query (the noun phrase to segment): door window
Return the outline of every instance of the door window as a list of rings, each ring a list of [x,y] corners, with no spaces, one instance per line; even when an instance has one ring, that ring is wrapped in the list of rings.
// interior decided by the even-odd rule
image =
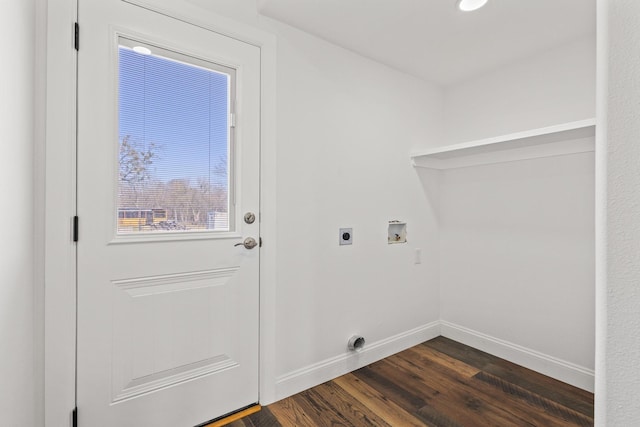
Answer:
[[[213,63],[127,39],[121,38],[119,45],[119,133],[118,148],[119,162],[116,222],[118,234],[214,231],[230,231],[234,229],[233,140],[232,116],[234,112],[235,70]]]

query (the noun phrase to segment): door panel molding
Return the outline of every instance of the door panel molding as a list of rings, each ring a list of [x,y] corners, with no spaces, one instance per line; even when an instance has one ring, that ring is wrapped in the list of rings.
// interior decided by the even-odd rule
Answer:
[[[235,266],[230,268],[222,268],[204,271],[180,273],[164,275],[113,280],[111,284],[123,290],[132,297],[151,295],[164,292],[173,292],[183,290],[194,289],[200,287],[208,287],[224,285],[238,271],[239,267]],[[156,286],[162,287],[162,290],[153,292],[147,289]]]
[[[166,370],[143,377],[131,379],[124,388],[114,391],[112,403],[117,403],[123,401],[179,384],[205,375],[213,374],[221,370],[228,369],[238,366],[238,362],[232,359],[226,353],[218,356],[200,361]]]

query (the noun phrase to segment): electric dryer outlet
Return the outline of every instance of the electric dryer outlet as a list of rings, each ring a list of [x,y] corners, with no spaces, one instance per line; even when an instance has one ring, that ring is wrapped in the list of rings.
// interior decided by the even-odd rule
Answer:
[[[339,244],[342,245],[352,245],[353,241],[353,232],[352,228],[340,228],[339,231]]]

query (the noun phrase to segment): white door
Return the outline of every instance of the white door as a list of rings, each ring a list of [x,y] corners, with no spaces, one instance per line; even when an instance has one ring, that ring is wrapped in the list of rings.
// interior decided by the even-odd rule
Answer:
[[[259,240],[259,48],[119,0],[79,0],[78,107],[78,283],[77,402],[80,427],[195,426],[258,401],[258,372],[259,248],[241,244],[249,237]]]

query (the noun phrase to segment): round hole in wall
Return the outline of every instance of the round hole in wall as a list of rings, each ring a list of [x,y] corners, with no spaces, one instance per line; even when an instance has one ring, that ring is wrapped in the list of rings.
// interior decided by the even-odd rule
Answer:
[[[349,339],[348,346],[349,350],[354,351],[359,351],[364,347],[365,341],[364,337],[360,336],[353,336]]]

